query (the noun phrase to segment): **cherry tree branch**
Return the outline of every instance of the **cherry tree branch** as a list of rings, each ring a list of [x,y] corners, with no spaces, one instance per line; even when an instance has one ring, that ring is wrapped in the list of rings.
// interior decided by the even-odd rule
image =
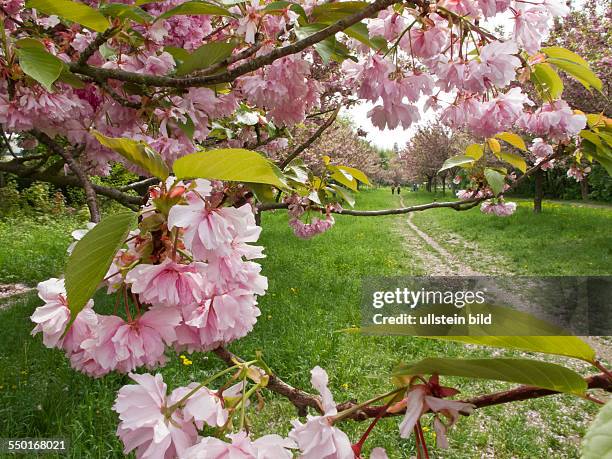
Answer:
[[[97,200],[96,192],[91,183],[87,175],[77,162],[70,151],[58,145],[55,141],[45,134],[37,130],[32,130],[31,134],[54,153],[62,157],[70,169],[75,175],[85,192],[87,205],[90,213],[90,220],[95,223],[99,222],[101,217]]]
[[[279,168],[282,170],[292,161],[296,158],[304,151],[312,145],[334,122],[340,110],[340,105],[336,108],[335,108],[329,118],[319,127],[315,133],[302,144],[299,146],[279,164]]]
[[[82,187],[82,184],[76,176],[70,175],[59,175],[43,171],[38,171],[34,168],[25,165],[20,161],[15,160],[10,162],[0,161],[0,172],[5,172],[9,173],[32,180],[47,182],[59,186],[65,186]],[[123,193],[117,189],[95,184],[92,184],[94,191],[98,194],[112,199],[133,210],[137,210],[138,206],[142,204],[142,198],[138,196],[134,196]]]
[[[278,59],[290,55],[295,54],[336,34],[368,17],[372,17],[382,10],[402,0],[376,0],[360,11],[335,22],[327,27],[307,37],[285,46],[276,48],[269,52],[253,59],[232,69],[219,74],[179,78],[175,77],[147,75],[115,69],[107,69],[88,65],[77,61],[69,64],[69,69],[74,73],[89,76],[95,79],[111,79],[143,85],[159,87],[190,88],[232,82],[237,78],[272,63]]]
[[[375,216],[398,215],[438,208],[449,208],[458,211],[465,211],[475,207],[481,202],[491,198],[491,196],[481,197],[455,201],[439,202],[389,209],[375,210],[353,210],[349,209],[335,210],[331,210],[332,213],[354,216]],[[500,195],[515,188],[529,177],[539,170],[549,161],[558,158],[564,154],[565,148],[561,144],[554,153],[545,160],[527,170],[524,174],[512,183],[509,188],[502,193]],[[289,205],[288,203],[264,203],[257,206],[259,212],[272,210],[287,209]],[[312,209],[325,210],[313,205]]]
[[[462,402],[474,405],[476,409],[502,404],[539,398],[560,393],[556,391],[523,385],[511,389],[462,400]],[[299,416],[305,416],[308,406],[320,413],[324,415],[320,397],[291,386],[276,375],[270,375],[267,389],[285,397],[297,408]],[[381,410],[386,410],[388,406],[374,405],[376,406],[368,406],[354,412],[346,418],[361,421],[371,418],[403,415],[403,412],[389,413],[380,414]],[[589,376],[585,378],[588,389],[601,389],[612,393],[612,379],[604,373]],[[239,362],[245,361],[224,347],[220,346],[212,351],[230,367]],[[338,413],[358,405],[357,401],[348,401],[337,405]]]

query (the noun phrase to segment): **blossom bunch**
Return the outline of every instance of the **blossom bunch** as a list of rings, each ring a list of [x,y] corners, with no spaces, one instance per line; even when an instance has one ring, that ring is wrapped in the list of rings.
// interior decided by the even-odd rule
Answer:
[[[34,312],[31,319],[37,324],[32,333],[42,332],[45,346],[64,348],[74,368],[96,377],[115,371],[126,373],[143,366],[151,369],[166,363],[166,351],[168,347],[189,352],[209,350],[244,336],[251,330],[260,313],[256,296],[265,294],[268,280],[260,274],[261,266],[253,260],[263,257],[262,248],[250,244],[257,241],[261,228],[256,225],[251,205],[247,203],[237,206],[222,205],[220,195],[224,195],[224,185],[199,179],[186,184],[171,178],[150,191],[150,201],[144,208],[139,230],[131,232],[125,247],[119,250],[105,278],[109,293],[117,292],[118,300],[125,294],[125,314],[102,315],[93,311],[93,300],[74,318],[74,322],[66,333],[71,317],[63,280],[51,279],[38,285],[39,296],[46,303]],[[133,296],[131,305],[127,300],[128,295]],[[74,235],[80,239],[84,234],[79,232]]]

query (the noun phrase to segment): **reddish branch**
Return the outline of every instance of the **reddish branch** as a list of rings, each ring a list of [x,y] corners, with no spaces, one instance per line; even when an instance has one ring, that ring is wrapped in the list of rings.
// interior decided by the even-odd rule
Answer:
[[[476,409],[501,404],[539,398],[560,393],[556,391],[529,386],[519,386],[512,389],[475,397],[462,401],[474,405]],[[323,414],[320,397],[291,386],[275,375],[270,375],[270,380],[266,388],[287,398],[298,410],[298,414],[303,417],[306,413],[306,408],[310,407]],[[404,414],[401,412],[380,414],[381,410],[386,410],[387,406],[376,405],[365,407],[351,414],[347,419],[362,421],[370,418],[395,416]],[[612,393],[612,379],[604,373],[593,375],[585,378],[588,389],[601,389]],[[212,351],[230,367],[236,363],[245,361],[222,346]],[[359,404],[354,401],[348,401],[337,405],[338,413],[354,407]]]

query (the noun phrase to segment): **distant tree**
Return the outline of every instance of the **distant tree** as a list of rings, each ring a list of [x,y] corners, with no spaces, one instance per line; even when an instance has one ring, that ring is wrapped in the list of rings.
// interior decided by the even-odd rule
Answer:
[[[428,192],[436,189],[438,176],[442,185],[443,192],[445,194],[447,179],[452,170],[439,171],[445,160],[452,156],[460,153],[460,138],[448,128],[439,123],[435,123],[419,128],[409,143],[401,154],[403,164],[410,179],[417,182],[427,181],[426,188]]]

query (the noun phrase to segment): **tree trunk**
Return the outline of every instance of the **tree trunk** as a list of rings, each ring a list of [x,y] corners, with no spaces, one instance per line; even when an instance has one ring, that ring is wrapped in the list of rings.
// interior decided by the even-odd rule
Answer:
[[[441,178],[442,184],[442,193],[444,197],[445,195],[446,183],[446,176],[444,176]]]
[[[426,190],[429,192],[433,191],[432,190],[432,177],[427,176],[427,181]]]
[[[542,211],[543,188],[544,174],[542,170],[538,169],[534,175],[535,179],[535,183],[534,206],[534,213],[541,213]]]
[[[581,196],[584,201],[588,200],[588,194],[589,192],[588,181],[586,177],[580,182],[581,190]]]

